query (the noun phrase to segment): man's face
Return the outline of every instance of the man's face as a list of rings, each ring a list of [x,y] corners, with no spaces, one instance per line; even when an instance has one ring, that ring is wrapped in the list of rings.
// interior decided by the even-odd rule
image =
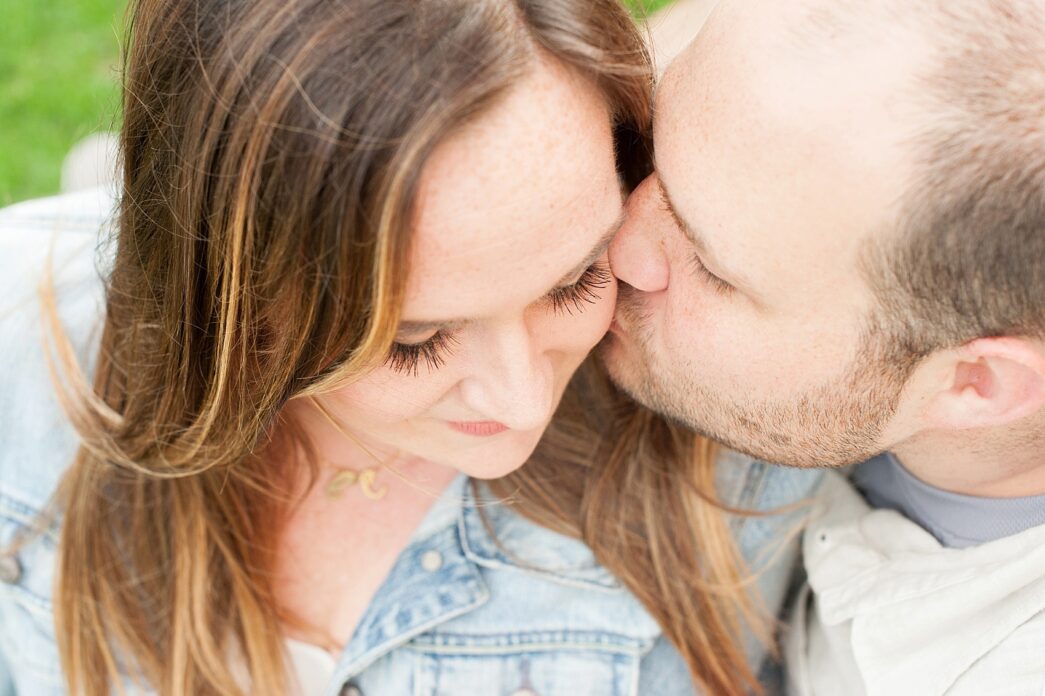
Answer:
[[[793,50],[784,30],[789,3],[724,1],[696,41],[668,70],[658,91],[655,120],[656,172],[631,196],[625,227],[611,248],[611,264],[622,282],[616,321],[602,349],[614,379],[639,400],[735,448],[772,461],[805,466],[846,464],[888,447],[888,428],[903,386],[900,371],[886,362],[870,327],[874,299],[858,268],[869,240],[894,228],[897,207],[913,167],[898,119],[907,117],[897,99],[917,57],[898,49],[844,48],[823,62]]]

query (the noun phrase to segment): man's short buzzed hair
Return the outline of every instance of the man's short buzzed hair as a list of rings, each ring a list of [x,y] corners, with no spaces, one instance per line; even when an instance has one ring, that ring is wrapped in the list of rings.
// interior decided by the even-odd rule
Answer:
[[[866,257],[865,271],[879,301],[874,324],[893,343],[887,353],[910,364],[938,349],[957,346],[976,338],[992,336],[1019,336],[1045,340],[1045,0],[902,0],[934,47],[933,67],[915,85],[924,119],[913,144],[916,160],[915,183],[905,196],[896,233],[876,236]]]

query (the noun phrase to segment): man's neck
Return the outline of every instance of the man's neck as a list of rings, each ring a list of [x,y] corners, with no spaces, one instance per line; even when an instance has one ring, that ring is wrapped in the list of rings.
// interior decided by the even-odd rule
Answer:
[[[996,498],[1020,497],[1045,494],[1045,424],[1040,417],[1031,417],[1014,426],[986,430],[944,431],[924,432],[890,449],[906,469],[922,481],[943,490],[966,495]]]

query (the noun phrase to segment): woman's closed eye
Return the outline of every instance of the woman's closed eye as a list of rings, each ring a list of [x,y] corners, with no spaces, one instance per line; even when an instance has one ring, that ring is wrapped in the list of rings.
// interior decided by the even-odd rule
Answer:
[[[607,262],[601,261],[589,267],[575,283],[552,291],[548,297],[556,314],[572,314],[584,311],[586,305],[595,304],[601,297],[600,291],[609,286],[613,281],[613,276]]]
[[[453,332],[448,330],[440,330],[423,342],[413,343],[396,342],[392,346],[388,360],[389,367],[396,372],[413,376],[418,376],[422,362],[430,372],[440,369],[452,353],[456,340]],[[554,313],[572,315],[584,311],[586,305],[595,304],[601,297],[600,292],[613,282],[613,276],[607,262],[603,261],[590,266],[575,283],[554,290],[544,299],[552,305]]]
[[[388,365],[393,371],[413,376],[417,376],[422,361],[430,371],[436,370],[444,365],[456,342],[454,335],[450,331],[439,330],[431,337],[420,343],[394,343],[388,359]]]

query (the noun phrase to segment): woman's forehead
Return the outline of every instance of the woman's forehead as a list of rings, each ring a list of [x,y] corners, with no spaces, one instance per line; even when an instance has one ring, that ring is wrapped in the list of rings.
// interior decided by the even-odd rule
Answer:
[[[492,110],[441,145],[424,168],[417,210],[403,319],[423,321],[486,316],[504,302],[533,302],[587,255],[620,214],[621,192],[615,166],[609,111],[602,96],[589,83],[554,65],[542,65]]]

